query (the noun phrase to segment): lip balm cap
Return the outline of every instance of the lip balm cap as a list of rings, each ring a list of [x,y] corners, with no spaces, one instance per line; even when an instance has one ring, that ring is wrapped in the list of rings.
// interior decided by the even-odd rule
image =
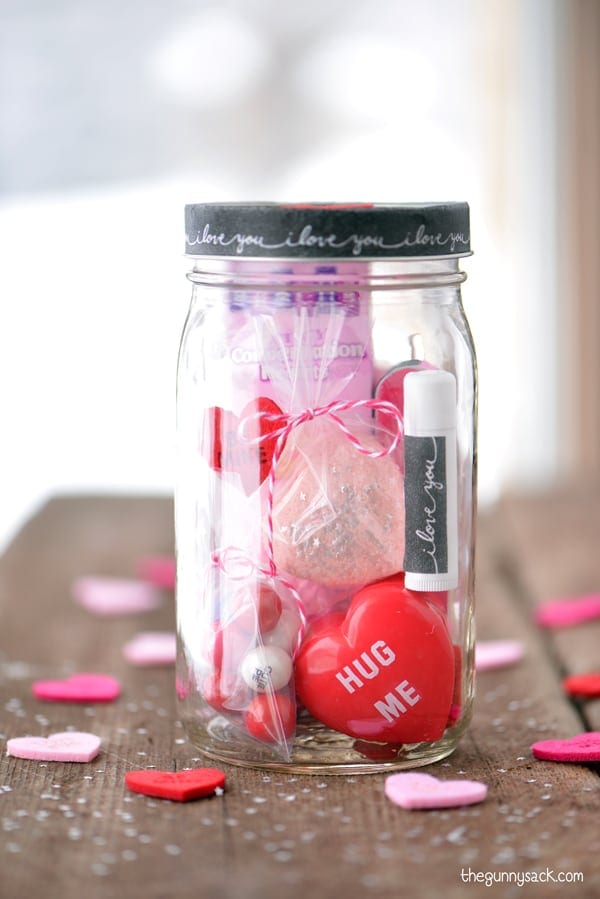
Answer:
[[[456,428],[456,380],[452,373],[441,370],[412,372],[407,375],[404,382],[404,425],[406,434],[418,436],[429,433],[433,434]]]

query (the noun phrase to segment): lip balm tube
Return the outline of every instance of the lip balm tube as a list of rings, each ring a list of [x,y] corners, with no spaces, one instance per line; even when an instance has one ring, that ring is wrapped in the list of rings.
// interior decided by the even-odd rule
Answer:
[[[458,586],[458,523],[457,500],[456,409],[456,379],[451,373],[439,370],[411,372],[404,378],[405,524],[405,586],[410,589],[424,592],[452,590]]]

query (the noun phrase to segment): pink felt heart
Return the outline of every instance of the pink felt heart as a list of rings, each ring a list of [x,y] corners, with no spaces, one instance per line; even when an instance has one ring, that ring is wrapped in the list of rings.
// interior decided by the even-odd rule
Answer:
[[[549,600],[541,604],[535,611],[535,619],[538,625],[548,628],[553,628],[574,626],[600,617],[600,593],[570,597],[562,597],[558,599]]]
[[[600,761],[600,732],[585,732],[569,739],[560,739],[540,741],[533,744],[531,748],[533,753],[536,758],[545,760],[586,763]]]
[[[176,657],[176,636],[174,632],[166,631],[148,631],[138,633],[134,638],[126,643],[123,648],[123,653],[126,659],[132,664],[140,666],[151,666],[156,667],[174,664]]]
[[[158,608],[161,603],[161,598],[157,589],[151,585],[141,581],[115,578],[89,576],[80,578],[75,581],[72,587],[73,596],[78,603],[92,613],[103,616],[114,615],[123,615],[148,611]]]
[[[176,572],[176,566],[175,559],[169,556],[146,556],[139,560],[137,566],[137,571],[140,578],[145,581],[165,590],[172,590],[175,588]]]
[[[32,687],[34,695],[39,699],[46,701],[87,702],[109,702],[117,698],[120,692],[120,682],[111,676],[89,673],[81,673],[62,680],[42,680],[34,682]]]
[[[524,652],[524,646],[522,642],[517,640],[497,640],[495,641],[478,641],[475,648],[475,666],[477,671],[481,671],[505,667],[515,664],[522,659]]]
[[[478,781],[460,780],[442,781],[431,775],[420,773],[407,772],[392,775],[386,778],[384,789],[385,795],[395,804],[407,809],[418,809],[456,807],[478,803],[486,798],[488,789],[486,785]]]
[[[101,739],[94,734],[83,732],[62,732],[51,735],[47,738],[31,736],[7,740],[7,751],[9,755],[20,758],[33,760],[48,761],[77,762],[88,762],[92,760],[99,754]]]

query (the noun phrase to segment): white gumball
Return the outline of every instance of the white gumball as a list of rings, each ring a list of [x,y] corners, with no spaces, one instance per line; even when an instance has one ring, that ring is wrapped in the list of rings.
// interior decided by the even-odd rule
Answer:
[[[241,676],[245,683],[257,692],[262,693],[269,690],[276,691],[282,688],[289,682],[292,675],[292,660],[289,654],[277,645],[270,645],[256,648],[247,653],[242,662],[240,669]]]

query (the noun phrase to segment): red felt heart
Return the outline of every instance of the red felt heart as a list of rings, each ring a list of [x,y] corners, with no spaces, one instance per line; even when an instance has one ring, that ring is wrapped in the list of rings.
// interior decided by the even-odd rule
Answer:
[[[231,411],[216,407],[210,407],[207,411],[207,432],[202,436],[201,451],[212,469],[217,472],[234,472],[240,475],[242,486],[246,494],[250,495],[262,484],[269,474],[278,437],[275,433],[281,428],[283,412],[273,400],[266,397],[259,397],[250,401],[243,410],[239,418]],[[240,436],[240,426],[244,422],[244,436]],[[270,420],[266,417],[277,416],[280,420]]]
[[[445,621],[439,611],[418,595],[405,589],[398,578],[372,583],[356,594],[341,625],[334,623],[328,628],[319,628],[314,636],[308,635],[298,654],[295,667],[296,686],[299,698],[314,717],[333,729],[357,738],[393,743],[411,743],[439,740],[447,726],[454,689],[455,654]]]
[[[600,697],[600,671],[568,676],[563,681],[563,687],[566,692],[575,697],[596,698]]]
[[[225,784],[226,776],[221,770],[209,768],[197,768],[176,772],[170,772],[158,770],[135,770],[128,772],[125,776],[125,783],[129,790],[149,796],[179,801],[186,801],[211,795]]]

